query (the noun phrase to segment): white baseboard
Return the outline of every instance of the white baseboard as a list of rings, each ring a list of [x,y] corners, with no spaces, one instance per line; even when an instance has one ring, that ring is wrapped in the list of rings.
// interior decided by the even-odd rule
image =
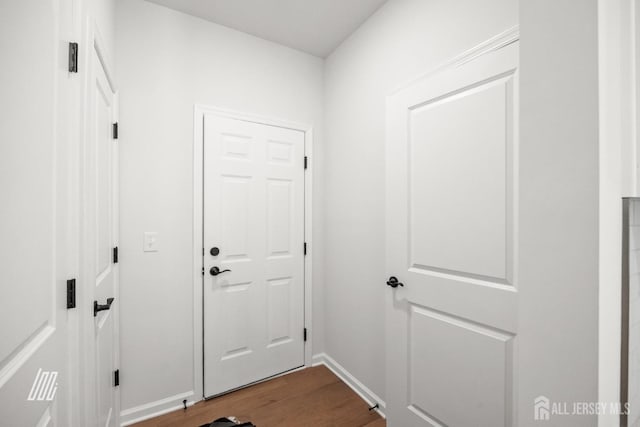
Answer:
[[[127,426],[183,408],[183,400],[187,399],[187,406],[191,406],[202,399],[195,396],[193,391],[189,391],[135,407],[121,411],[120,417],[121,427]]]
[[[384,418],[386,418],[384,411],[386,407],[385,402],[331,357],[325,353],[321,353],[313,356],[312,359],[312,366],[324,365],[329,369],[354,391],[370,406],[379,405],[379,407],[375,410]]]
[[[325,353],[317,353],[319,354],[314,354],[312,357],[312,362],[311,367],[314,367],[320,365],[324,365],[324,358],[326,357]]]
[[[202,399],[195,396],[193,391],[189,391],[135,407],[121,411],[120,417],[121,425],[123,427],[127,426],[183,408],[183,400],[187,399],[187,406],[191,406]],[[356,378],[337,362],[325,353],[321,353],[312,356],[312,366],[324,365],[329,369],[363,399],[370,406],[377,404],[380,406],[375,410],[385,419],[384,409],[387,407],[384,401]]]

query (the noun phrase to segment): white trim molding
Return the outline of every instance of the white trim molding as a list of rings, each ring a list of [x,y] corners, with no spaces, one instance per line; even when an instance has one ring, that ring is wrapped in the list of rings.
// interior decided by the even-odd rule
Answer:
[[[519,26],[516,25],[482,42],[475,46],[444,62],[427,72],[419,75],[400,85],[389,93],[388,97],[421,81],[441,72],[446,69],[458,67],[485,54],[495,51],[518,41],[520,37]]]
[[[320,353],[313,356],[313,362],[312,366],[324,365],[330,370],[343,382],[347,385],[367,403],[371,407],[377,404],[379,405],[376,411],[384,418],[386,418],[385,412],[386,404],[382,399],[367,387],[335,360],[325,353]]]
[[[187,408],[202,400],[202,397],[197,395],[194,391],[189,391],[128,409],[121,412],[121,426],[123,427],[166,414],[183,408],[183,401],[187,399]],[[320,353],[312,356],[311,363],[307,363],[305,367],[324,365],[330,370],[343,382],[348,386],[370,406],[379,405],[376,411],[384,418],[386,418],[384,410],[386,406],[384,401],[349,372],[341,365],[325,353]],[[299,368],[264,380],[267,381],[278,377],[287,375],[305,369]]]
[[[187,400],[187,407],[191,406],[201,399],[195,395],[193,391],[189,391],[148,403],[124,410],[120,413],[121,426],[127,426],[171,412],[184,408],[183,400]]]
[[[0,388],[5,385],[20,368],[34,355],[57,329],[48,322],[38,328],[36,333],[34,333],[6,358],[0,362]]]
[[[231,110],[197,104],[194,107],[193,173],[193,225],[192,248],[193,300],[194,314],[193,318],[194,334],[193,338],[194,346],[194,395],[200,400],[204,399],[203,382],[203,302],[202,279],[203,217],[203,149],[204,139],[203,119],[205,114],[212,114],[218,116],[301,131],[305,133],[305,154],[308,158],[308,162],[304,180],[305,191],[304,200],[304,238],[307,245],[307,254],[304,259],[304,324],[307,331],[307,339],[305,343],[305,366],[312,366],[312,346],[313,338],[312,315],[312,264],[313,254],[312,213],[313,141],[313,126],[306,124],[302,124],[274,118],[259,116]]]

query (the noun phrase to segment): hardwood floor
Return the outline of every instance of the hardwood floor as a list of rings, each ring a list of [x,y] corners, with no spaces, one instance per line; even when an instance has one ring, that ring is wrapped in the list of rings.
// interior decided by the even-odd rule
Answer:
[[[135,424],[135,427],[197,427],[223,416],[235,416],[242,422],[251,421],[258,427],[385,427],[387,422],[376,413],[368,411],[368,405],[355,393],[328,369],[322,365],[287,375],[207,401],[197,403],[185,411],[181,410]]]

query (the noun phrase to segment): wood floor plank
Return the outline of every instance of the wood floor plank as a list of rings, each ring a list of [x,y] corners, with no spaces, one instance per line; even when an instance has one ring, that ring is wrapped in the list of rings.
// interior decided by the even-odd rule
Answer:
[[[385,419],[381,418],[378,418],[380,419],[371,422],[365,425],[364,427],[386,427],[386,423]]]
[[[376,413],[368,411],[368,405],[354,392],[328,369],[323,365],[299,371],[206,401],[197,403],[185,411],[181,410],[135,424],[134,427],[197,427],[223,416],[236,416],[241,422],[250,421],[259,427],[386,427],[385,420]]]

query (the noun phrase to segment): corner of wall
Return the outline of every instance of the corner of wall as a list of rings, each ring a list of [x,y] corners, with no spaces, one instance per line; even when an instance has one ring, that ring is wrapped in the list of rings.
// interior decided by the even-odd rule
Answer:
[[[343,382],[348,386],[357,394],[372,408],[376,405],[379,405],[375,410],[384,418],[386,418],[385,414],[386,402],[383,400],[361,382],[341,365],[331,357],[325,353],[320,353],[313,356],[313,362],[312,366],[325,366],[330,370]]]

